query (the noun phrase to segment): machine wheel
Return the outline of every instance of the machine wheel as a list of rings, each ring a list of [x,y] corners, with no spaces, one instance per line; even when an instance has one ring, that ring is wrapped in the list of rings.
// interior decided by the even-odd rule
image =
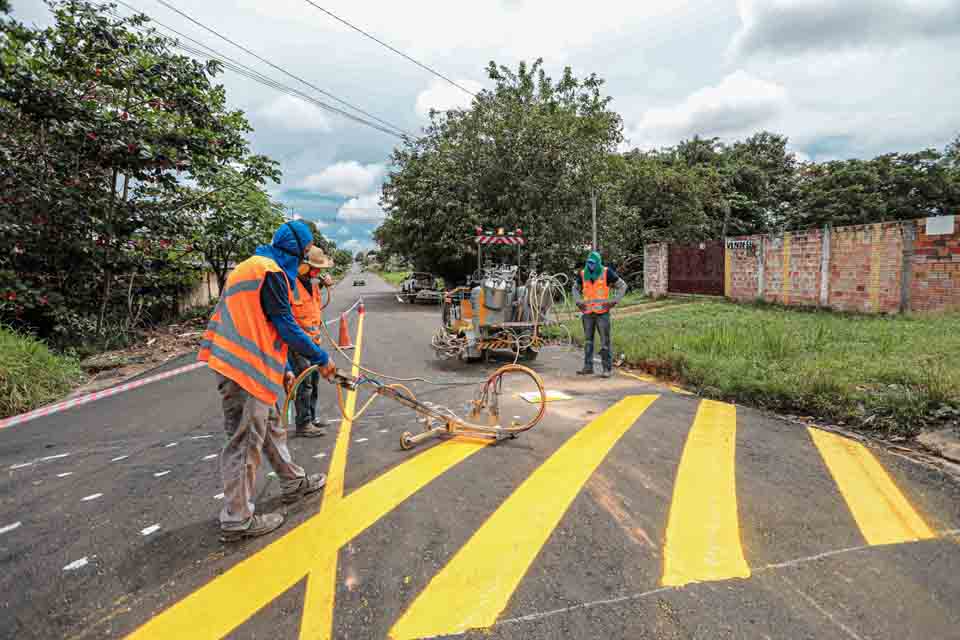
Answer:
[[[521,359],[528,362],[532,362],[536,360],[540,352],[531,348],[527,348],[522,351],[521,355]]]
[[[409,432],[404,432],[401,436],[400,441],[400,445],[402,450],[408,450],[412,448],[413,444],[410,440],[413,434]]]

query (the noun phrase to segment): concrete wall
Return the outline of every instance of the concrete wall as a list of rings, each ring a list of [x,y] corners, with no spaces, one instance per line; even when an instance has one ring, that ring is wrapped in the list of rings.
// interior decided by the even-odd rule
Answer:
[[[645,294],[654,297],[667,295],[668,275],[668,251],[669,245],[665,243],[646,245],[644,249],[644,288]]]
[[[897,313],[903,311],[929,311],[960,310],[960,216],[943,216],[909,221],[798,231],[775,235],[757,235],[727,238],[725,258],[725,296],[738,301],[764,300],[786,305],[829,307],[834,310],[869,313]],[[645,275],[666,289],[668,245],[660,244],[645,248]]]

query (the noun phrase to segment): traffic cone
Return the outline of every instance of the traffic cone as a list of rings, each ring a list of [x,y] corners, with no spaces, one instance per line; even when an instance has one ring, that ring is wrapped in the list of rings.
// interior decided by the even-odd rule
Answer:
[[[346,314],[341,314],[339,329],[338,346],[342,349],[349,349],[353,347],[348,331],[346,318]]]

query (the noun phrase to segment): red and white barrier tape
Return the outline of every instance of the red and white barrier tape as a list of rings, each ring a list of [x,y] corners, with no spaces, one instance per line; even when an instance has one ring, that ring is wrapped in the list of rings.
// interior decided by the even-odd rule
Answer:
[[[126,383],[50,405],[22,414],[0,420],[0,430],[9,427],[38,418],[53,414],[100,399],[111,396],[161,380],[207,366],[205,362],[197,362],[192,364],[181,367],[142,379]]]

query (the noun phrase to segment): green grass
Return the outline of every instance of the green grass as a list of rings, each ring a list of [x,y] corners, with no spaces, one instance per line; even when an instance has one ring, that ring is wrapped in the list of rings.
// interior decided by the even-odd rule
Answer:
[[[60,398],[70,390],[73,385],[82,379],[82,373],[77,360],[56,355],[44,344],[36,339],[18,334],[5,328],[0,328],[0,418],[28,411]]]
[[[407,271],[391,272],[393,271],[381,271],[377,274],[388,283],[394,286],[399,286],[402,282],[410,276],[411,272]]]
[[[896,317],[858,316],[720,303],[699,303],[614,321],[614,353],[625,354],[627,363],[659,376],[680,381],[704,395],[802,415],[824,418],[890,434],[913,435],[920,430],[960,419],[960,315]],[[569,324],[576,340],[582,341],[582,329],[578,322]]]

